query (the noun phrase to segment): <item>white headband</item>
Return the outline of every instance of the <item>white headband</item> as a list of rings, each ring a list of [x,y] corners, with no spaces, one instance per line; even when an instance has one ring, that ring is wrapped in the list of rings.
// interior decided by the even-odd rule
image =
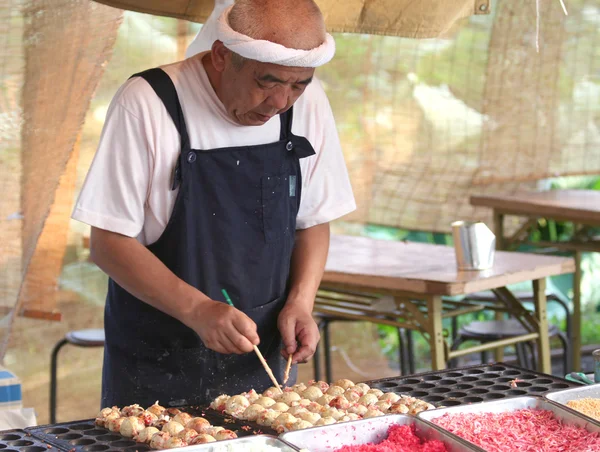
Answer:
[[[227,48],[243,57],[265,63],[271,63],[284,66],[303,67],[318,67],[325,64],[331,60],[335,53],[335,42],[333,38],[330,34],[326,34],[326,41],[318,47],[310,50],[291,49],[279,44],[264,40],[256,40],[233,30],[229,24],[228,16],[233,6],[224,10],[217,22],[217,39],[221,41]]]

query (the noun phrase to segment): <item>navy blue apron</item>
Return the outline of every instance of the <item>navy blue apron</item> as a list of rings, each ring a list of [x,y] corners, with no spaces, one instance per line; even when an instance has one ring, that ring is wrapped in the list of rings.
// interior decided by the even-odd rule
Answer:
[[[291,257],[295,241],[296,219],[300,203],[302,185],[299,159],[315,154],[307,138],[292,135],[292,108],[280,115],[281,128],[279,141],[267,144],[203,150],[191,149],[186,125],[175,87],[168,75],[162,69],[153,69],[135,75],[144,78],[164,103],[180,134],[181,151],[173,177],[173,189],[179,188],[171,217],[162,236],[147,248],[180,278],[215,300],[224,302],[222,289],[226,289],[235,306],[256,322],[261,341],[259,348],[280,382],[283,376],[285,361],[281,356],[282,340],[277,328],[277,318],[286,301]],[[255,354],[223,355],[206,348],[196,333],[177,320],[139,300],[110,279],[105,312],[106,341],[103,372],[102,406],[123,406],[134,403],[149,405],[158,400],[165,406],[205,404],[222,393],[234,394],[253,389],[261,391],[272,385]]]

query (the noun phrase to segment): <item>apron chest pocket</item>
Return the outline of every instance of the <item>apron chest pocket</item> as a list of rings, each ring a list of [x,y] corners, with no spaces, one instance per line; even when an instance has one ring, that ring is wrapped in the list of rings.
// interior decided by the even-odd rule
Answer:
[[[290,175],[266,175],[261,178],[262,199],[263,221],[263,229],[266,243],[276,242],[295,232],[291,220],[291,203],[296,201],[295,192],[293,197],[290,194]]]

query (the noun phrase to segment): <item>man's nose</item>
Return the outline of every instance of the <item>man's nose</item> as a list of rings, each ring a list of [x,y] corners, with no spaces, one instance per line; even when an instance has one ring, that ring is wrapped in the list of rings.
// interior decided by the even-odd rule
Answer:
[[[288,94],[289,89],[286,87],[281,87],[275,91],[277,92],[272,93],[267,100],[268,105],[272,106],[274,109],[281,110],[285,109],[287,107],[289,99],[289,92]]]

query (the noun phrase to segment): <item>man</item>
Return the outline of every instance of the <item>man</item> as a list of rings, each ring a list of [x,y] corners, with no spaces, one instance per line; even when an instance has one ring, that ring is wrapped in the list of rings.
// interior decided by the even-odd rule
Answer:
[[[329,243],[329,222],[354,210],[355,205],[328,100],[318,83],[311,83],[315,68],[331,59],[334,50],[332,37],[326,33],[321,12],[312,0],[240,0],[220,17],[212,50],[162,68],[139,73],[121,87],[110,106],[98,150],[72,217],[91,225],[91,259],[110,276],[105,316],[106,339],[102,397],[102,405],[152,404],[156,399],[167,405],[204,404],[220,394],[264,389],[272,384],[252,349],[257,344],[278,379],[282,379],[286,357],[292,354],[294,363],[307,361],[314,353],[320,335],[311,314],[315,296],[323,272]],[[225,303],[227,293],[235,308]]]

